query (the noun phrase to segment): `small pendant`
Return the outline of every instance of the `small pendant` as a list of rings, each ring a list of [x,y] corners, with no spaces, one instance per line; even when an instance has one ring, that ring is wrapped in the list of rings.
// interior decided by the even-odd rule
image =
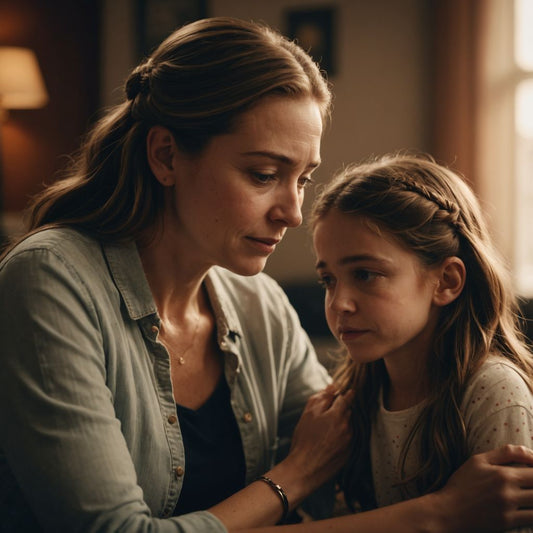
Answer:
[[[178,361],[180,365],[184,365],[185,363],[185,359],[183,357],[179,357]]]

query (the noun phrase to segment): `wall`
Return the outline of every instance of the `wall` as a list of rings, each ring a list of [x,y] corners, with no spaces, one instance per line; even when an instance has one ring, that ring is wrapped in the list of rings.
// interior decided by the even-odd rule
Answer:
[[[285,32],[287,9],[329,6],[336,7],[336,32],[335,39],[337,73],[331,80],[336,100],[332,124],[324,136],[322,153],[323,164],[315,174],[316,182],[325,181],[344,164],[375,154],[402,149],[429,150],[429,89],[431,72],[429,66],[429,3],[425,0],[341,0],[332,1],[312,0],[270,0],[266,1],[234,0],[209,0],[209,16],[225,15],[248,19],[261,20]],[[102,58],[103,64],[102,97],[104,105],[112,103],[121,96],[117,89],[123,82],[128,71],[135,63],[136,36],[133,3],[127,0],[105,0],[104,19],[108,21],[102,32]],[[307,230],[302,227],[290,231],[267,265],[267,272],[284,284],[314,281],[315,277]],[[304,205],[304,210],[308,209],[313,195],[311,190]]]
[[[41,189],[43,182],[49,182],[67,161],[67,156],[78,147],[80,139],[94,115],[98,105],[98,82],[99,78],[98,51],[99,1],[74,2],[66,0],[45,1],[39,0],[2,0],[0,4],[0,45],[25,46],[32,48],[37,54],[50,99],[46,107],[36,110],[14,110],[9,113],[8,119],[2,126],[2,143],[4,178],[3,188],[5,209],[12,213],[19,213],[26,205],[29,197]]]
[[[430,76],[428,50],[428,2],[423,0],[341,0],[326,2],[322,0],[270,0],[266,2],[251,2],[247,0],[210,0],[211,15],[229,15],[247,19],[262,20],[282,31],[286,30],[285,18],[287,9],[329,6],[336,7],[336,34],[337,74],[331,78],[335,100],[332,124],[324,138],[322,152],[323,164],[315,174],[316,182],[326,181],[337,170],[347,163],[384,152],[405,149],[429,150],[429,90]],[[276,252],[269,260],[266,271],[284,284],[316,279],[307,228],[303,227],[289,231]],[[305,211],[309,208],[313,195],[311,190],[304,205]]]

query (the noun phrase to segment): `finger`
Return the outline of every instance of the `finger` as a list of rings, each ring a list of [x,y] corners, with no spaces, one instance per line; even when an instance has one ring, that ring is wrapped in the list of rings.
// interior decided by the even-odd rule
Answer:
[[[533,466],[533,450],[530,449],[524,446],[516,445],[507,445],[485,453],[485,457],[489,464],[496,465],[503,465],[517,463]]]
[[[531,526],[533,523],[533,509],[520,509],[513,513],[510,519],[509,527],[514,528],[522,527],[527,526]]]
[[[530,488],[526,489],[519,490],[515,499],[517,510],[528,510],[533,512],[533,490]]]
[[[323,411],[329,409],[333,402],[336,396],[327,388],[323,390],[313,394],[309,399],[307,403],[306,409],[316,411]]]
[[[335,383],[330,383],[323,391],[324,393],[329,394],[336,395],[338,392],[337,387]]]
[[[522,466],[518,465],[514,467],[514,473],[517,485],[522,489],[520,493],[522,496],[530,498],[533,500],[533,468],[526,466]],[[532,505],[528,505],[529,507],[533,507],[533,503]]]
[[[347,410],[352,408],[355,395],[355,391],[353,389],[349,389],[346,393],[342,394],[338,394],[335,398],[332,404],[332,408],[336,408],[343,411]]]

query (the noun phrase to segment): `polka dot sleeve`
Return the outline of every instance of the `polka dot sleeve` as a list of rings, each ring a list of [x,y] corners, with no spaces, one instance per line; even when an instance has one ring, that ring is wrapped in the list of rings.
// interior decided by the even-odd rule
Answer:
[[[482,368],[472,381],[466,392],[463,403],[463,408],[467,430],[469,450],[471,454],[475,454],[493,449],[504,444],[519,444],[533,448],[533,394],[524,378],[512,365],[504,361],[492,358]]]
[[[470,455],[490,450],[505,444],[518,444],[533,448],[533,394],[526,381],[513,365],[502,359],[491,358],[476,375],[467,389],[463,403],[463,410],[467,427],[467,436]],[[533,533],[533,528],[522,528],[511,531],[515,533]]]

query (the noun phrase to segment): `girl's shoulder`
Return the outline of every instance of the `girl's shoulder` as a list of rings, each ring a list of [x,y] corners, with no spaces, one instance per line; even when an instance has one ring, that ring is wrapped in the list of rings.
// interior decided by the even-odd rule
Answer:
[[[501,356],[491,354],[472,377],[467,385],[462,404],[464,409],[473,410],[481,409],[488,414],[512,406],[521,406],[533,412],[533,395],[531,379],[511,361]]]

